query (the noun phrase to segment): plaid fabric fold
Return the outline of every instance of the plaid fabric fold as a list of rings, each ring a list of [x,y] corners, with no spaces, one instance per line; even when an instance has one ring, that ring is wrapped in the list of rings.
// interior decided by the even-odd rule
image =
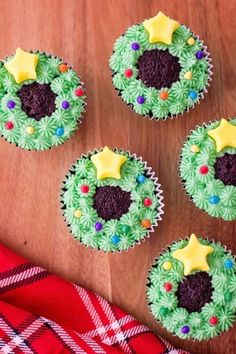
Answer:
[[[68,282],[50,273],[44,269],[28,262],[4,246],[0,244],[0,353],[37,353],[41,354],[58,353],[101,353],[160,354],[169,353],[183,354],[187,352],[174,349],[171,345],[153,333],[145,326],[141,324],[130,315],[126,313],[116,306],[111,304],[101,297],[77,285]]]

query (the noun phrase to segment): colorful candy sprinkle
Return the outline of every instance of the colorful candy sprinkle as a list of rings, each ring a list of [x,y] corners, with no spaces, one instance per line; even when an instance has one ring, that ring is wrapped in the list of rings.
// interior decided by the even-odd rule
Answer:
[[[126,69],[124,73],[125,77],[128,78],[132,77],[133,73],[132,69]]]
[[[80,97],[84,95],[84,90],[81,88],[77,88],[75,91],[75,95],[78,97]]]
[[[137,182],[140,184],[144,183],[146,179],[147,178],[143,175],[139,175],[137,178]]]
[[[208,166],[203,165],[203,166],[200,167],[199,172],[204,175],[208,173],[209,171],[209,170]]]
[[[14,126],[13,122],[9,121],[7,122],[6,122],[5,127],[7,130],[11,130],[15,127]]]
[[[7,103],[7,107],[10,109],[14,109],[16,105],[16,104],[13,100],[9,100]]]
[[[131,227],[128,225],[124,225],[126,224],[122,225],[121,230],[123,231],[121,232],[125,234],[129,233],[130,229],[131,231]]]
[[[137,101],[139,104],[143,104],[145,101],[145,97],[143,96],[138,96]]]
[[[230,292],[226,292],[224,296],[225,300],[227,301],[231,301],[232,299],[232,294]]]
[[[147,229],[151,227],[151,221],[147,219],[145,219],[141,221],[141,225],[145,228]]]
[[[166,270],[170,270],[172,267],[172,263],[168,261],[167,261],[163,263],[162,267]]]
[[[131,48],[135,51],[139,50],[140,48],[140,47],[139,43],[135,42],[133,42],[131,46]]]
[[[184,334],[188,334],[190,331],[190,327],[186,325],[187,326],[184,326],[181,328],[181,332]]]
[[[197,51],[196,54],[196,58],[199,60],[203,58],[204,54],[202,51]]]
[[[147,206],[147,207],[152,205],[152,200],[149,198],[145,198],[143,202],[144,205]]]
[[[187,42],[188,44],[188,45],[192,46],[195,42],[194,38],[192,37],[190,37]]]
[[[35,128],[31,126],[27,126],[29,127],[26,127],[26,132],[30,135],[34,134],[35,130]]]
[[[192,73],[193,72],[189,71],[184,74],[184,78],[187,80],[191,80],[192,78]]]
[[[191,145],[190,150],[192,151],[190,152],[197,153],[201,150],[200,149],[199,146],[195,145]]]
[[[64,135],[64,128],[62,127],[58,127],[55,132],[55,133],[57,136],[61,136]]]
[[[163,316],[166,316],[164,315],[168,314],[169,311],[168,308],[164,307],[161,307],[159,311],[159,314]]]
[[[197,92],[195,91],[189,91],[189,93],[188,94],[191,99],[194,100],[197,98]]]
[[[233,268],[234,265],[232,260],[231,259],[227,259],[224,264],[225,268],[229,269]]]
[[[209,320],[209,323],[214,326],[218,324],[218,318],[216,316],[212,316]]]
[[[172,285],[170,282],[166,282],[165,284],[164,282],[164,289],[168,292],[170,292],[171,291],[173,286]]]
[[[85,194],[87,194],[89,191],[89,186],[87,185],[82,185],[80,188],[81,192]]]
[[[168,92],[167,91],[164,91],[160,92],[159,96],[161,100],[167,100],[169,96]]]
[[[82,216],[82,212],[78,209],[74,212],[74,217],[78,219],[79,218]]]
[[[63,109],[68,109],[70,107],[70,103],[67,101],[63,101],[61,105]]]
[[[64,73],[68,71],[68,66],[64,63],[63,63],[59,65],[59,71],[62,73]]]
[[[117,245],[120,241],[120,237],[117,235],[113,235],[111,239],[112,243],[115,245]]]
[[[209,203],[212,204],[218,204],[220,200],[219,196],[215,195],[211,196],[209,198]]]
[[[103,226],[101,222],[96,222],[95,225],[95,230],[98,231],[102,230]]]

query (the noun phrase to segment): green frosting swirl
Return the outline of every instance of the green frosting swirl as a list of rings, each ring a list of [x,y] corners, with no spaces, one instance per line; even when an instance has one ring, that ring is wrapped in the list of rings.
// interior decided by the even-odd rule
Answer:
[[[64,62],[60,58],[40,52],[33,52],[39,56],[36,72],[37,76],[36,80],[27,80],[17,85],[14,78],[6,69],[2,64],[12,58],[12,56],[2,61],[0,67],[0,131],[2,136],[11,143],[28,150],[45,150],[63,143],[73,134],[82,118],[82,114],[84,110],[85,100],[85,96],[77,97],[75,94],[75,89],[84,87],[82,83],[74,70],[70,67],[66,73],[60,72],[59,65]],[[17,93],[23,85],[32,84],[30,83],[37,82],[41,84],[50,84],[51,90],[57,95],[56,100],[56,109],[50,117],[43,117],[39,122],[29,117],[22,111],[20,98],[17,95]],[[62,109],[61,102],[67,100],[70,104],[69,109]],[[9,109],[7,105],[9,100],[15,101],[15,105],[14,109]],[[34,127],[34,134],[28,134],[26,130],[27,127]],[[14,123],[9,130],[8,122]],[[62,128],[59,134],[58,136],[58,128]]]
[[[211,246],[214,252],[207,256],[207,262],[209,266],[209,274],[212,278],[212,282],[213,292],[211,302],[205,304],[202,308],[200,312],[194,312],[190,313],[184,308],[178,306],[179,301],[176,292],[180,283],[185,277],[183,263],[172,256],[173,251],[185,247],[188,243],[189,239],[181,240],[167,247],[156,261],[149,272],[147,288],[147,299],[152,313],[155,318],[163,324],[166,329],[179,337],[184,339],[205,340],[212,338],[227,330],[232,326],[236,319],[236,258],[220,244],[200,237],[198,239],[202,244]],[[167,292],[162,285],[169,281],[172,285],[172,290]],[[164,269],[163,265],[166,261],[171,263],[171,269]],[[217,323],[213,325],[209,320],[213,317],[217,317]],[[189,333],[183,333],[181,329],[185,326],[189,327]],[[226,267],[227,261],[231,261],[231,267]]]
[[[133,246],[149,234],[157,224],[161,217],[163,207],[160,186],[150,169],[142,159],[122,150],[113,150],[120,155],[125,155],[127,159],[121,168],[121,179],[105,178],[101,180],[97,180],[96,169],[90,158],[99,151],[97,150],[82,156],[72,167],[66,176],[61,193],[62,212],[69,227],[75,239],[79,240],[87,246],[108,252],[109,251],[123,251]],[[132,202],[127,213],[122,215],[119,220],[113,219],[106,221],[101,218],[93,206],[94,203],[93,198],[96,188],[102,186],[119,186],[122,190],[130,192]],[[146,219],[150,221],[151,227],[147,229],[142,226],[141,222]],[[152,203],[149,207],[145,206],[143,202],[145,198],[150,198]],[[88,193],[81,193],[81,187],[86,184],[89,188]],[[95,226],[96,222],[100,222],[103,228],[99,231],[96,231]],[[136,179],[139,175],[145,177],[142,183]],[[118,242],[114,243],[113,238],[114,235],[118,236]],[[74,213],[79,210],[80,212],[79,217]]]
[[[161,43],[157,43],[153,44],[149,43],[149,33],[144,29],[143,24],[139,24],[131,27],[121,36],[115,42],[112,55],[109,62],[111,70],[113,71],[113,83],[122,98],[136,113],[159,119],[164,119],[181,114],[192,106],[202,98],[210,81],[211,69],[210,58],[202,41],[197,38],[185,25],[181,25],[173,34],[172,39],[172,44],[168,45]],[[138,72],[137,63],[140,56],[146,51],[154,49],[167,50],[173,55],[177,57],[181,66],[179,81],[175,82],[169,89],[165,89],[158,90],[152,87],[146,87],[144,83],[138,78]],[[168,99],[164,100],[159,99],[162,91],[168,91]],[[205,54],[201,60],[196,59],[196,53],[202,50]],[[127,69],[131,69],[134,74],[128,78],[124,74]],[[192,79],[185,79],[184,74],[190,70],[192,73]],[[142,105],[137,102],[138,96],[142,96],[146,99]],[[141,47],[137,50],[132,50],[131,44],[135,42]],[[187,40],[192,37],[196,40],[193,45],[188,45]],[[195,99],[190,98],[190,91],[194,91],[196,95]]]
[[[206,125],[206,124],[193,130],[181,149],[180,174],[187,192],[191,197],[196,206],[205,211],[210,215],[214,217],[218,217],[228,221],[236,220],[236,187],[232,185],[225,185],[221,180],[216,179],[214,166],[217,158],[223,156],[225,153],[236,154],[236,148],[226,148],[221,152],[217,154],[215,141],[208,135],[208,131],[218,127],[221,121],[217,121]],[[201,166],[207,166],[209,170],[207,174],[201,174],[200,171]],[[210,198],[215,195],[219,198],[219,202],[213,205]],[[191,151],[191,146],[197,145],[200,151],[195,153]],[[236,119],[234,118],[230,120],[231,124],[236,125]]]

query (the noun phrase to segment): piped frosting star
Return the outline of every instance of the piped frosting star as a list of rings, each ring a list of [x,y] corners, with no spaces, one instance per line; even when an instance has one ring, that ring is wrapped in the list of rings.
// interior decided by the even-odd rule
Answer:
[[[188,275],[194,270],[209,271],[209,266],[207,262],[207,255],[213,252],[213,248],[212,247],[201,244],[195,234],[191,234],[189,241],[187,246],[181,249],[179,249],[173,252],[172,255],[174,258],[180,261],[184,264],[184,275]]]
[[[181,25],[176,21],[171,19],[160,11],[156,16],[148,20],[145,20],[143,23],[144,28],[148,31],[149,35],[149,42],[151,43],[155,43],[159,42],[163,43],[168,44],[168,45],[172,43],[172,38],[173,32]]]
[[[120,179],[121,177],[120,171],[121,167],[123,164],[127,159],[127,157],[119,154],[115,153],[106,146],[105,146],[103,150],[100,152],[92,156],[91,159],[97,170],[97,179],[111,178]]]
[[[228,121],[226,119],[222,118],[220,124],[217,128],[208,131],[208,135],[215,141],[216,145],[216,149],[217,153],[221,151],[226,147],[231,147],[236,148],[236,126],[232,124]]]
[[[23,81],[32,79],[32,80],[36,79],[37,75],[36,74],[36,69],[38,61],[38,55],[26,52],[19,48],[17,48],[14,57],[10,60],[4,64],[9,73],[13,75],[15,79],[16,82],[19,83],[23,82]]]

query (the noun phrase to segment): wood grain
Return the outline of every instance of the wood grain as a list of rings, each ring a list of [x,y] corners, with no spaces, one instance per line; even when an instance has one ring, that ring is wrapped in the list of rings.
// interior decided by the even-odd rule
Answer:
[[[178,176],[178,157],[182,141],[194,126],[221,116],[234,116],[236,109],[235,103],[236,99],[236,29],[234,25],[236,9],[236,0],[168,0],[153,1],[149,0],[47,0],[1,0],[0,21],[1,25],[0,40],[0,56],[4,57],[18,46],[28,49],[38,49],[57,54],[75,66],[85,82],[88,94],[85,118],[79,130],[72,139],[61,146],[46,152],[27,152],[13,146],[1,139],[0,144],[1,171],[0,176],[1,196],[0,203],[0,240],[21,254],[68,279],[99,293],[111,301],[121,306],[174,344],[196,354],[235,353],[236,343],[235,328],[214,340],[200,343],[183,341],[167,333],[152,317],[147,308],[145,298],[145,285],[147,272],[154,259],[165,245],[192,232],[207,235],[225,244],[236,253],[235,237],[236,233],[236,223],[214,219],[198,209],[190,202],[182,189]],[[165,214],[163,220],[150,239],[126,253],[109,255],[87,249],[72,239],[63,221],[59,206],[59,190],[64,174],[81,153],[105,144],[125,148],[144,157],[156,172],[163,187],[165,200]],[[108,64],[114,41],[126,28],[154,15],[160,9],[188,26],[206,42],[212,55],[214,67],[214,80],[204,101],[192,111],[182,117],[164,122],[157,122],[143,119],[131,112],[119,98],[112,86]]]

